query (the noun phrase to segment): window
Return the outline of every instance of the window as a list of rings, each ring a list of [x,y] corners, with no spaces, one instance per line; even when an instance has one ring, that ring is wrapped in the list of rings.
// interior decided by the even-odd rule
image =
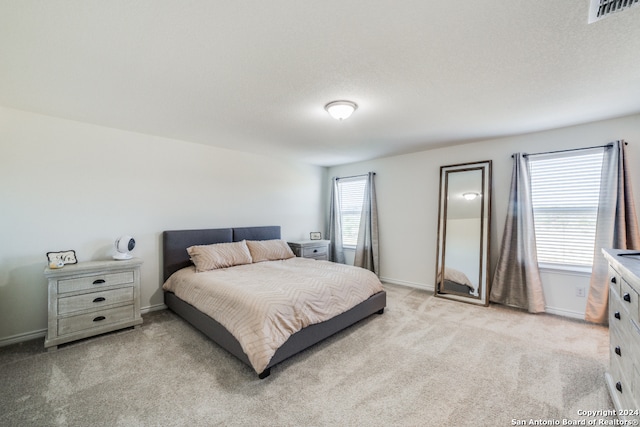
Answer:
[[[588,22],[592,23],[611,15],[613,13],[625,10],[633,6],[640,4],[639,0],[590,0]]]
[[[585,267],[592,267],[603,154],[603,150],[591,151],[586,152],[533,156],[529,158],[531,182],[531,188],[538,260],[539,264]]]
[[[338,180],[338,192],[342,230],[342,235],[343,247],[355,247],[357,244],[362,208],[364,200],[364,194],[366,182],[366,176],[361,176],[357,177],[343,178]]]

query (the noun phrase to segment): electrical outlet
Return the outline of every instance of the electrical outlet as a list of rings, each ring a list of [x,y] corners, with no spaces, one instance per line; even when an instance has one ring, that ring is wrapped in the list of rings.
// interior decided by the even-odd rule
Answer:
[[[581,286],[576,286],[576,297],[585,297],[585,287]]]

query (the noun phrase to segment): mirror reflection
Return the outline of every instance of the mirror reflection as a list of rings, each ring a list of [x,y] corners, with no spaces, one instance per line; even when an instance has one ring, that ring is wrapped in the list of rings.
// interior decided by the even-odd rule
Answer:
[[[447,166],[441,167],[440,184],[440,199],[438,241],[438,254],[435,292],[437,296],[485,305],[488,305],[488,256],[490,213],[491,161]]]

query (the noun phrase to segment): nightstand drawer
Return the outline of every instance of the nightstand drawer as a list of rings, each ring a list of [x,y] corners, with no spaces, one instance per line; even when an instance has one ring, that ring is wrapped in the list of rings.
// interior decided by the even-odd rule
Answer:
[[[121,322],[134,319],[134,305],[132,305],[97,311],[85,314],[58,319],[58,335],[62,335],[69,334],[93,328]]]
[[[327,240],[307,240],[309,241],[287,242],[296,256],[301,257],[319,260],[328,260],[329,252],[328,248],[330,242]]]
[[[104,306],[129,302],[133,301],[134,295],[134,290],[132,286],[123,288],[102,291],[67,297],[62,297],[58,299],[58,314],[66,314],[82,310],[94,308],[98,309]]]
[[[140,272],[141,260],[135,258],[128,260],[109,260],[80,262],[57,269],[45,268],[44,273],[48,283],[48,323],[44,346],[49,350],[55,350],[61,344],[128,327],[136,327],[144,322],[140,314]]]
[[[123,272],[113,273],[98,275],[94,275],[83,277],[59,280],[58,283],[58,293],[64,293],[89,289],[98,289],[102,287],[112,286],[122,284],[133,283],[134,279],[134,271],[125,271]]]
[[[311,258],[318,258],[322,257],[326,258],[327,256],[327,247],[328,246],[324,245],[323,246],[311,247],[303,247],[302,250],[302,257]]]

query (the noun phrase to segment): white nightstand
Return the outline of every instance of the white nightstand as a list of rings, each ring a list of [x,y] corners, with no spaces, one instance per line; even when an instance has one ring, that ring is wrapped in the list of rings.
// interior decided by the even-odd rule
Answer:
[[[287,242],[296,256],[301,257],[310,258],[318,260],[328,260],[329,244],[329,240],[307,240],[303,241]]]
[[[139,325],[143,322],[140,313],[140,270],[141,260],[135,258],[130,260],[120,261],[96,261],[67,265],[59,269],[45,268],[44,273],[48,280],[48,329],[44,344],[45,348],[53,351],[58,345],[72,341],[123,328]]]

